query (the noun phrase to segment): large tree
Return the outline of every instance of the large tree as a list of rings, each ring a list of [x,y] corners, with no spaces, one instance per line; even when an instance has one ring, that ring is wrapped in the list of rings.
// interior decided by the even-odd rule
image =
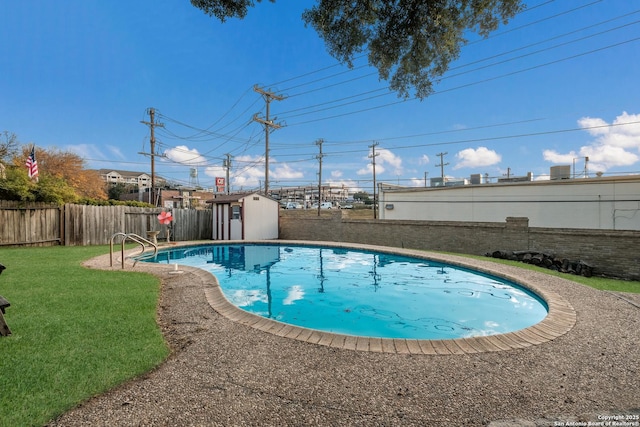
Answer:
[[[317,0],[317,4],[304,12],[302,18],[306,24],[312,26],[324,40],[330,54],[340,61],[351,66],[355,56],[368,50],[368,62],[378,69],[380,78],[390,81],[390,88],[403,97],[415,96],[423,99],[433,92],[433,84],[447,71],[449,64],[459,56],[461,47],[466,43],[466,34],[470,31],[486,36],[523,9],[523,0]],[[191,0],[192,4],[211,16],[215,16],[223,22],[228,18],[234,17],[241,18],[245,17],[249,8],[255,6],[255,0]]]
[[[21,150],[16,150],[11,163],[5,166],[4,176],[0,176],[0,199],[28,201],[36,201],[56,203],[74,203],[84,199],[103,201],[107,199],[104,183],[97,171],[84,169],[84,160],[74,153],[62,151],[54,148],[50,149],[36,148],[35,152],[39,172],[37,180],[28,178],[25,162],[31,150],[31,146],[22,146]]]
[[[9,162],[10,159],[18,153],[20,144],[16,135],[7,131],[2,131],[0,134],[0,163]]]
[[[54,148],[42,149],[36,148],[36,154],[41,180],[44,176],[46,182],[64,182],[74,190],[77,197],[103,200],[107,199],[105,185],[98,172],[94,170],[85,169],[85,163],[83,159],[75,153]],[[24,147],[23,152],[21,157],[14,158],[14,163],[18,165],[24,164],[24,160],[28,155],[30,147]]]

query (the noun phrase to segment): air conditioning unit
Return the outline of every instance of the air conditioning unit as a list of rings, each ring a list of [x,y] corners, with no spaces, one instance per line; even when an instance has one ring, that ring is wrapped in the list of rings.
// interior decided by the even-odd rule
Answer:
[[[564,165],[560,166],[552,166],[550,169],[550,179],[553,180],[570,179],[571,177],[571,165]]]
[[[471,184],[474,185],[483,184],[484,182],[484,176],[481,174],[471,174],[470,179]]]

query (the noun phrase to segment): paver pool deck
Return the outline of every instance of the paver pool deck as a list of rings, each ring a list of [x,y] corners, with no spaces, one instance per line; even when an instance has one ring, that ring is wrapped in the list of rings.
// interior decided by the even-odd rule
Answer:
[[[168,360],[152,372],[86,402],[52,422],[51,426],[110,425],[300,426],[307,425],[332,426],[462,426],[533,426],[584,425],[615,420],[640,424],[640,295],[597,290],[540,272],[455,256],[388,248],[384,250],[416,254],[501,275],[531,287],[549,303],[549,314],[542,323],[521,331],[498,336],[453,340],[398,340],[357,338],[308,330],[260,318],[230,305],[221,293],[214,276],[199,269],[181,266],[178,274],[172,265],[138,263],[134,268],[128,260],[126,268],[158,275],[164,283],[157,317],[173,353]],[[121,269],[118,261],[110,268],[108,255],[89,260],[90,268]],[[290,244],[319,243],[295,241]]]

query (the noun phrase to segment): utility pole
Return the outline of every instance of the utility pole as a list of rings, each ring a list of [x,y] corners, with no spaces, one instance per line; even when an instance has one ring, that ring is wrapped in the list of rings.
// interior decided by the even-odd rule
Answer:
[[[258,113],[254,115],[253,120],[264,125],[265,131],[265,177],[264,194],[268,196],[269,182],[269,135],[271,128],[278,129],[282,126],[275,123],[270,118],[270,104],[271,100],[275,100],[280,101],[284,99],[284,97],[265,90],[254,84],[254,91],[262,95],[266,104],[266,113],[264,119],[258,117]]]
[[[372,158],[373,178],[373,201],[374,219],[378,218],[377,217],[377,213],[376,188],[376,163],[375,158],[380,154],[375,152],[375,147],[380,144],[378,142],[374,142],[373,144],[368,147],[372,149],[372,154],[368,156],[370,157],[368,158]]]
[[[428,172],[425,171],[424,174],[424,187],[427,187],[427,180]]]
[[[223,160],[223,167],[225,168],[226,172],[226,194],[229,195],[230,193],[230,186],[229,179],[230,177],[231,159],[232,156],[228,153],[226,155],[227,158]]]
[[[449,165],[449,163],[444,163],[443,159],[446,154],[447,156],[448,152],[443,152],[445,153],[438,153],[437,156],[439,156],[441,160],[440,159],[440,164],[436,165],[436,167],[440,167],[441,169],[441,186],[445,186],[444,166]]]
[[[588,167],[589,157],[587,156],[583,159],[585,160],[584,165],[584,178],[588,178],[589,177],[588,172]]]
[[[319,148],[319,153],[316,157],[319,161],[318,184],[318,210],[317,214],[320,216],[322,188],[322,157],[323,159],[322,145],[324,141],[323,139],[318,139],[316,142]]]
[[[164,124],[155,122],[155,110],[152,106],[146,110],[150,118],[149,122],[143,121],[140,122],[150,127],[150,152],[149,154],[151,158],[151,185],[149,199],[149,203],[156,205],[155,194],[155,159],[156,155],[155,150],[155,127],[164,127]],[[148,154],[146,153],[139,153],[142,154]]]
[[[507,179],[510,179],[511,173],[511,169],[509,166],[507,169],[507,175],[506,173]]]

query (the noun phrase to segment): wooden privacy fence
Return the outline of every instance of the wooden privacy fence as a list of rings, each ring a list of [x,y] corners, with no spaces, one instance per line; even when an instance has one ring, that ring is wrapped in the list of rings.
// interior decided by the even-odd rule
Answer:
[[[0,200],[0,246],[27,244],[37,246],[49,246],[62,244],[61,238],[62,234],[62,217],[63,207],[42,203],[31,203],[27,204]]]
[[[67,204],[63,206],[40,204],[29,204],[0,201],[0,246],[17,245],[43,246],[54,245],[81,246],[107,244],[112,235],[120,232],[137,234],[145,238],[147,231],[159,231],[158,240],[166,239],[167,226],[159,224],[157,216],[164,209],[156,208],[141,208],[125,206],[96,206]],[[171,240],[178,241],[212,239],[212,210],[201,210],[181,209],[171,211],[174,219],[171,225]]]

